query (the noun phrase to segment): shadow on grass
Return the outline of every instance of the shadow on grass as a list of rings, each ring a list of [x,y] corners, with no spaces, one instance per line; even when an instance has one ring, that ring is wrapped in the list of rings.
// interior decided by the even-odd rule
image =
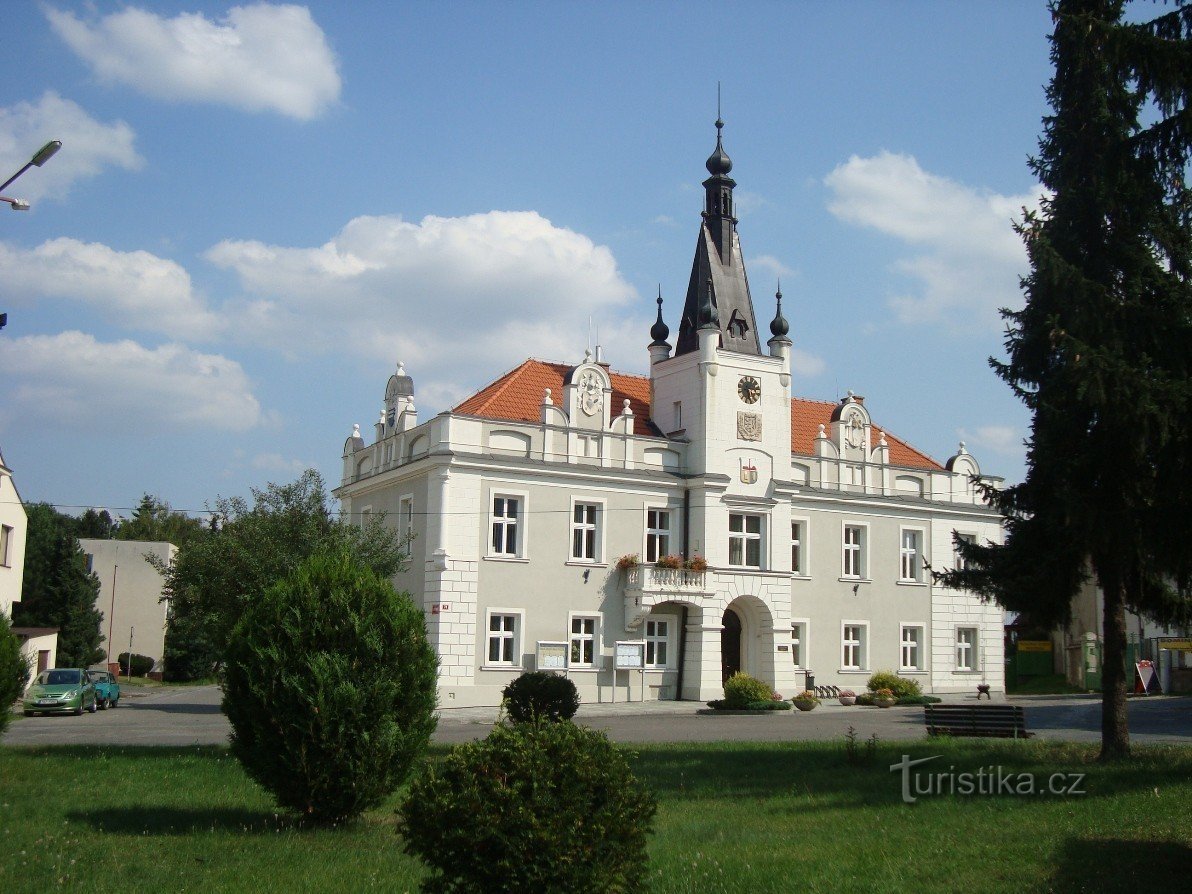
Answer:
[[[231,831],[241,833],[271,833],[300,826],[300,821],[289,815],[235,808],[190,808],[146,805],[132,808],[107,808],[85,811],[73,811],[66,814],[68,820],[89,825],[95,832],[140,835],[176,835],[183,836],[206,831]]]
[[[1192,864],[1192,845],[1174,841],[1162,841],[1068,838],[1054,856],[1055,870],[1052,876],[1050,890],[1064,894],[1078,894],[1082,892],[1137,892],[1142,886],[1147,890],[1162,891],[1186,890],[1189,868]]]

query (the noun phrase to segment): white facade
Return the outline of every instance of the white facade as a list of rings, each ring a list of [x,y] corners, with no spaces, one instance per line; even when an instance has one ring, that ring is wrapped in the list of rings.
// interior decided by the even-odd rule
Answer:
[[[763,354],[731,211],[731,165],[718,142],[705,183],[708,198],[679,337],[673,355],[659,307],[648,377],[617,374],[590,353],[575,366],[528,360],[452,410],[418,424],[412,382],[401,366],[389,382],[371,444],[356,429],[343,447],[344,471],[337,495],[345,512],[358,522],[377,515],[412,536],[410,569],[394,579],[424,607],[430,640],[440,657],[440,704],[498,704],[505,685],[562,643],[566,667],[585,701],[721,697],[723,676],[738,668],[759,677],[787,698],[804,687],[809,671],[817,683],[863,689],[870,673],[888,669],[919,680],[927,693],[973,691],[979,682],[1004,691],[1002,610],[971,595],[934,585],[928,567],[952,567],[954,531],[981,541],[1001,539],[1000,519],[974,493],[979,465],[963,448],[942,466],[875,424],[863,399],[851,393],[836,404],[791,398],[790,344],[780,306]],[[644,643],[645,672],[615,670],[616,644],[627,640]],[[657,553],[704,560],[706,571],[655,567]],[[640,564],[618,568],[619,558],[633,555]]]
[[[11,620],[14,603],[21,601],[27,529],[27,515],[10,470],[0,454],[0,611]],[[33,628],[23,627],[14,629],[22,645],[22,652],[34,673],[42,669],[54,667],[56,660],[57,630],[53,628]]]
[[[126,541],[106,539],[80,538],[79,543],[86,556],[88,568],[98,578],[100,586],[96,601],[97,608],[103,613],[100,648],[104,650],[107,663],[116,662],[118,654],[129,651],[130,637],[133,653],[147,656],[155,659],[155,669],[159,669],[163,654],[168,603],[162,601],[163,577],[145,558],[151,555],[168,565],[177,551],[176,547],[168,542]]]

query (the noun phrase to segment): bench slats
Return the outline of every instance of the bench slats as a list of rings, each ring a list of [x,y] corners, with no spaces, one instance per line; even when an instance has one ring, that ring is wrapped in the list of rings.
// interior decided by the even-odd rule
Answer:
[[[1021,705],[946,705],[940,704],[924,706],[924,717],[929,735],[947,734],[956,736],[1024,738],[1032,736],[1025,728],[1025,713]]]

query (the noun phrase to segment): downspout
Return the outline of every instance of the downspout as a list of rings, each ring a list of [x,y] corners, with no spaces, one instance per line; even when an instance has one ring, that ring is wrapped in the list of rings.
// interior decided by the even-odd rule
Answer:
[[[682,607],[679,635],[679,653],[678,670],[676,680],[676,700],[682,700],[683,690],[684,670],[686,655],[687,624],[689,608],[685,603]],[[688,539],[690,504],[690,489],[685,487],[683,498],[682,537],[682,553],[685,559],[689,558],[688,549]]]

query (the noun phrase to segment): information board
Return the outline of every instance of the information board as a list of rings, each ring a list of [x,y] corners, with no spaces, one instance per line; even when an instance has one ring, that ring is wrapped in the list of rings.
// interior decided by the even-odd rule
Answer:
[[[538,670],[566,670],[567,643],[554,641],[537,641],[537,661],[536,666]]]
[[[620,670],[643,669],[644,665],[645,643],[643,639],[636,641],[617,641],[615,645],[615,669]]]

